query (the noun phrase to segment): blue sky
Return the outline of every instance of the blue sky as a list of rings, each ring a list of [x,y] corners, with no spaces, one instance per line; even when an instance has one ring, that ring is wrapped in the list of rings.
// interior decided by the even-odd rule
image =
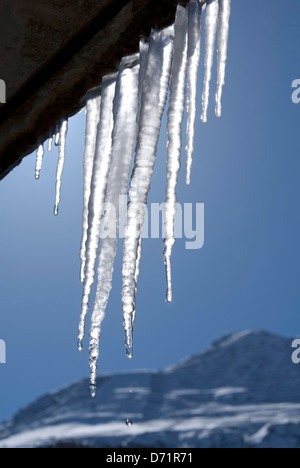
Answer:
[[[284,335],[300,335],[299,298],[299,241],[300,105],[292,104],[292,80],[299,78],[300,0],[288,0],[283,4],[277,0],[233,0],[227,76],[223,99],[223,118],[218,120],[214,115],[213,97],[216,79],[214,74],[209,120],[206,125],[197,119],[195,151],[191,186],[186,188],[182,169],[178,193],[179,202],[205,203],[205,246],[199,251],[185,250],[183,240],[176,243],[173,260],[174,304],[165,304],[165,282],[161,240],[145,240],[137,301],[137,317],[135,327],[135,354],[132,363],[125,357],[121,309],[121,277],[122,245],[119,246],[113,290],[103,327],[99,372],[105,372],[164,367],[204,349],[220,335],[245,329],[264,329]],[[81,113],[70,121],[60,215],[54,218],[53,213],[57,151],[46,155],[40,181],[34,181],[35,155],[30,156],[0,184],[1,227],[0,232],[0,278],[1,298],[0,337],[7,343],[7,365],[0,365],[0,421],[41,394],[88,375],[88,350],[80,354],[75,348],[81,297],[81,285],[79,281],[79,251],[81,235],[82,193],[82,167],[85,115]],[[166,132],[164,120],[149,202],[163,202],[165,188]],[[203,64],[199,72],[198,104],[201,99]]]

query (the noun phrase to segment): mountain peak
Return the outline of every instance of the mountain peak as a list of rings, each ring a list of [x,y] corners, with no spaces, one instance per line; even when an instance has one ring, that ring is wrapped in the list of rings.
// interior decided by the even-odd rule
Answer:
[[[214,446],[227,447],[272,446],[275,437],[280,446],[298,443],[297,434],[300,442],[300,400],[299,396],[300,378],[299,368],[291,362],[291,340],[262,331],[246,331],[225,336],[213,344],[208,350],[167,369],[159,372],[147,371],[106,375],[98,379],[99,393],[94,401],[89,398],[87,381],[82,381],[43,397],[18,414],[0,429],[0,447],[18,447],[76,445],[92,446],[163,447],[195,447]],[[134,422],[130,428],[125,423],[127,419]]]

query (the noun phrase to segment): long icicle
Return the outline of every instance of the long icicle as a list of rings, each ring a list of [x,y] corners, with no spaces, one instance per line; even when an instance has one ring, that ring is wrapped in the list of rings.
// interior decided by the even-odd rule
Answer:
[[[164,252],[164,260],[166,269],[167,287],[166,302],[172,302],[171,257],[173,247],[175,243],[174,230],[177,202],[176,190],[181,163],[182,135],[182,124],[184,115],[185,99],[185,84],[187,64],[187,36],[188,16],[187,11],[183,6],[178,6],[177,11],[175,25],[174,55],[170,88],[170,96],[168,114],[168,148],[167,171],[167,179],[166,198],[164,212],[164,228],[165,236],[164,243],[165,247]]]
[[[113,101],[115,93],[116,79],[116,75],[111,75],[103,78],[102,85],[101,99],[100,120],[97,132],[96,150],[91,185],[91,191],[88,209],[88,222],[89,226],[88,230],[86,246],[86,269],[84,282],[78,334],[78,348],[81,352],[83,348],[83,340],[85,332],[85,320],[88,312],[90,296],[95,276],[95,269],[101,229],[101,225],[104,211],[105,198],[111,157],[113,118]]]
[[[66,152],[66,140],[68,128],[68,120],[62,120],[59,132],[60,137],[59,148],[59,152],[57,168],[56,181],[56,195],[55,200],[54,215],[56,216],[58,215],[61,193],[61,184],[63,171],[65,162]]]
[[[86,108],[86,123],[85,148],[83,170],[84,177],[83,184],[83,203],[82,226],[82,236],[80,254],[81,265],[80,278],[82,283],[84,282],[86,261],[86,246],[88,227],[88,207],[91,190],[91,183],[93,171],[93,166],[95,153],[97,132],[97,127],[99,122],[100,114],[101,95],[99,89],[92,92],[87,95]]]
[[[140,43],[140,66],[139,75],[138,98],[138,114],[137,116],[138,130],[140,125],[140,119],[142,104],[142,98],[144,83],[145,74],[146,74],[148,54],[149,52],[149,44],[142,40]],[[137,293],[137,283],[140,271],[140,265],[142,253],[142,235],[140,235],[137,254],[135,274],[135,281],[136,285],[135,292],[135,296]],[[136,314],[135,308],[132,317],[132,323],[134,323]],[[160,99],[163,99],[163,96],[160,96]]]
[[[136,135],[137,125],[136,117],[138,110],[138,92],[139,58],[138,54],[122,60],[116,86],[116,92],[113,111],[114,115],[113,145],[111,166],[108,180],[104,224],[108,222],[108,232],[103,231],[104,235],[100,252],[98,272],[98,282],[94,306],[92,314],[90,336],[90,388],[92,397],[96,396],[96,389],[97,367],[99,355],[99,343],[102,323],[105,317],[105,313],[111,290],[114,265],[117,248],[120,216],[123,212],[126,198],[127,187],[132,166],[133,152]]]
[[[210,85],[212,74],[214,56],[218,22],[218,17],[219,5],[218,0],[208,0],[206,4],[205,34],[205,68],[204,85],[202,101],[202,113],[201,120],[205,123],[207,122],[207,118],[209,102],[210,89]]]
[[[187,80],[187,104],[188,120],[187,124],[186,169],[186,184],[190,186],[191,176],[192,160],[194,149],[195,123],[196,119],[196,109],[197,87],[199,63],[200,63],[201,47],[202,19],[202,4],[197,1],[199,0],[191,0],[188,7],[188,57]]]
[[[40,174],[41,172],[43,159],[44,153],[44,145],[42,144],[40,144],[37,150],[36,158],[35,177],[38,180],[40,178]]]
[[[218,50],[218,79],[216,97],[216,108],[215,112],[217,117],[221,117],[222,113],[222,91],[225,84],[226,65],[227,59],[228,48],[229,30],[229,26],[231,11],[231,0],[219,0],[219,27]]]
[[[140,122],[136,148],[135,165],[130,185],[126,224],[124,235],[124,255],[122,273],[123,279],[122,298],[126,353],[130,359],[133,354],[132,337],[135,314],[135,300],[139,267],[139,257],[142,229],[144,221],[148,194],[155,163],[162,116],[167,97],[172,59],[173,41],[172,37],[173,27],[161,32],[152,32],[150,41],[146,71],[144,79],[141,104]]]

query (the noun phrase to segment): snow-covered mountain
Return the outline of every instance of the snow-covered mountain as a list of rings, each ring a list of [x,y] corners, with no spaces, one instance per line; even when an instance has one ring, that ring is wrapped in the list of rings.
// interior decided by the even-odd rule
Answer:
[[[93,400],[89,397],[87,380],[82,381],[43,397],[20,412],[10,421],[0,427],[0,448],[11,447],[77,446],[100,447],[149,447],[153,448],[220,447],[300,447],[300,367],[291,362],[291,339],[275,336],[265,332],[247,332],[224,337],[206,351],[163,371],[147,371],[106,375],[98,379],[99,395]],[[126,425],[126,419],[134,424]]]

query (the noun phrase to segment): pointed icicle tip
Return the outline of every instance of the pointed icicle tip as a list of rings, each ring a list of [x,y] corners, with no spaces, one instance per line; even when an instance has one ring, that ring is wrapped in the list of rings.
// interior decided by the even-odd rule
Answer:
[[[97,393],[97,387],[95,383],[90,383],[90,395],[93,400],[96,397]]]
[[[85,266],[83,265],[81,265],[80,274],[80,282],[83,283],[84,283],[85,277]]]
[[[172,283],[172,276],[171,263],[171,259],[169,256],[165,258],[165,264],[166,274],[167,286],[166,299],[166,303],[170,304],[173,300]]]
[[[83,351],[83,341],[80,337],[77,342],[77,348],[79,352]]]
[[[132,335],[132,331],[130,335],[127,335],[126,333],[125,343],[126,355],[131,361],[133,358],[133,343],[132,345],[133,340]]]
[[[131,344],[127,342],[126,343],[125,345],[126,349],[126,355],[128,358],[128,359],[132,360],[133,358],[133,348],[132,344]]]
[[[172,292],[172,290],[167,290],[166,299],[166,303],[168,304],[172,303],[173,299]]]

